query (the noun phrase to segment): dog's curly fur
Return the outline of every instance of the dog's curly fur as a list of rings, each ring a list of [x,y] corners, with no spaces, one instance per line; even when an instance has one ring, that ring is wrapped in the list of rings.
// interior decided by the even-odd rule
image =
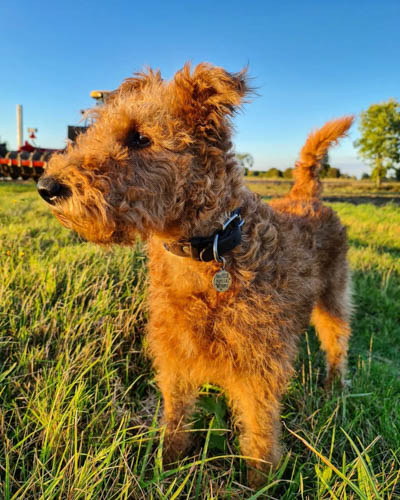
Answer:
[[[174,461],[187,450],[191,433],[185,431],[186,419],[194,404],[199,386],[210,381],[224,388],[241,430],[241,453],[251,458],[250,482],[255,486],[262,481],[262,473],[278,463],[281,456],[279,412],[282,395],[292,374],[299,337],[312,319],[327,357],[327,377],[329,382],[344,375],[349,334],[350,300],[346,232],[333,210],[320,202],[321,185],[318,178],[319,162],[330,145],[345,134],[352,122],[352,116],[329,122],[309,136],[296,165],[294,186],[286,197],[266,204],[245,187],[243,174],[235,158],[231,142],[231,118],[250,91],[245,70],[235,75],[203,62],[193,69],[187,64],[168,82],[163,81],[159,73],[151,70],[128,79],[112,94],[104,107],[94,110],[96,121],[65,153],[53,156],[45,175],[67,186],[72,194],[51,206],[54,213],[64,225],[75,230],[89,240],[102,244],[134,244],[137,233],[148,242],[150,277],[150,316],[148,340],[164,402],[165,460]],[[244,223],[242,243],[226,255],[226,266],[232,277],[232,287],[221,294],[213,288],[212,279],[221,266],[217,262],[203,263],[168,252],[163,245],[197,236],[211,236],[237,207],[241,207]],[[151,144],[141,149],[132,144],[132,133],[149,137]]]

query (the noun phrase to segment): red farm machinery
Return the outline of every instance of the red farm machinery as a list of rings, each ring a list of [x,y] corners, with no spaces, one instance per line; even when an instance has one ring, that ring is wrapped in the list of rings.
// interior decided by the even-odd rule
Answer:
[[[13,151],[8,151],[5,143],[0,143],[0,178],[22,179],[26,180],[31,178],[37,181],[42,174],[52,154],[63,151],[63,149],[58,149],[44,148],[36,146],[34,140],[37,129],[28,129],[29,137],[31,142],[27,141],[23,142],[22,135],[22,106],[17,105],[17,133],[18,149]],[[68,141],[74,142],[77,136],[86,130],[88,126],[68,126],[68,134],[67,132]],[[108,91],[92,91],[91,96],[101,105],[109,93]]]

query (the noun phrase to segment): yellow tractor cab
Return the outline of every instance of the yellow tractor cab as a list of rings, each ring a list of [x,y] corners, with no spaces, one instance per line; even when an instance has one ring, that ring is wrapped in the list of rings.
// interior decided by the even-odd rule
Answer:
[[[97,101],[98,104],[100,105],[104,104],[108,97],[111,93],[111,91],[101,90],[93,90],[92,92],[91,90],[90,96]]]

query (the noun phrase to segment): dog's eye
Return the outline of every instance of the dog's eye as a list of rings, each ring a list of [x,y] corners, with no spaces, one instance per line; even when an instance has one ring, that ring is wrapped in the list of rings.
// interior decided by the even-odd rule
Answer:
[[[130,131],[126,138],[124,142],[127,147],[134,149],[139,149],[144,148],[150,146],[151,142],[151,140],[147,137],[140,134],[139,132],[135,131]]]

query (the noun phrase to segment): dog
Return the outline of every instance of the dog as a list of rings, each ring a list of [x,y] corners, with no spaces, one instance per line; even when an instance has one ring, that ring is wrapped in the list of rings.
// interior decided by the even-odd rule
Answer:
[[[224,390],[240,430],[241,453],[248,458],[250,484],[256,488],[265,482],[265,474],[278,465],[282,454],[280,439],[280,402],[291,376],[301,334],[312,321],[327,359],[327,384],[344,378],[350,328],[351,302],[346,230],[333,210],[321,202],[320,162],[330,145],[345,135],[354,118],[350,116],[331,121],[309,135],[294,169],[294,184],[288,194],[267,204],[247,188],[231,142],[233,116],[252,92],[246,72],[232,73],[203,62],[192,69],[188,63],[169,81],[164,81],[159,72],[150,69],[125,80],[108,98],[104,106],[93,110],[95,120],[92,126],[61,154],[54,154],[38,184],[38,191],[63,225],[76,231],[88,240],[103,245],[134,245],[138,234],[148,245],[150,281],[149,287],[150,315],[147,337],[159,387],[164,401],[163,422],[165,426],[164,461],[170,463],[185,455],[189,449],[191,432],[187,432],[187,423],[201,385],[210,381]]]

